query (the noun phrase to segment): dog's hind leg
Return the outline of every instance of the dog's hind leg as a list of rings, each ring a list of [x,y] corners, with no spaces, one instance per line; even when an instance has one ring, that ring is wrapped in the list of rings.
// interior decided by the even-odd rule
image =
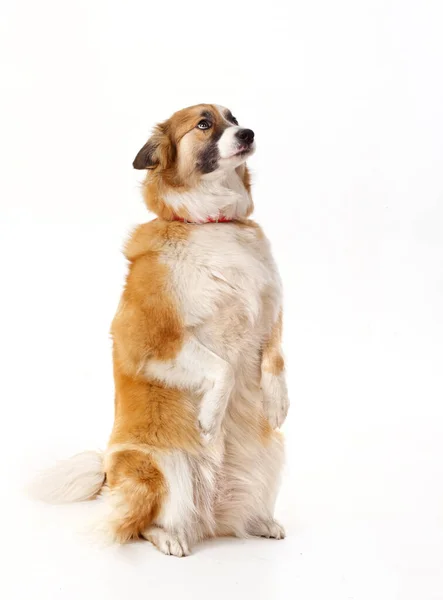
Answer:
[[[107,517],[107,527],[113,539],[122,543],[140,537],[141,533],[151,524],[160,512],[166,496],[167,491],[165,478],[152,454],[144,450],[132,449],[124,449],[107,453],[105,460],[105,465],[107,481],[109,492],[110,513]]]
[[[163,554],[178,556],[186,556],[190,554],[190,546],[197,540],[196,531],[198,530],[196,509],[194,501],[194,494],[193,475],[190,462],[186,454],[180,450],[166,453],[156,452],[156,458],[164,478],[166,490],[160,510],[152,524],[141,533],[142,537],[153,543]]]
[[[274,511],[284,457],[283,439],[280,433],[273,430],[266,421],[260,432],[253,428],[249,430],[232,429],[226,443],[225,461],[216,510],[217,535],[234,535],[238,537],[258,536],[278,539],[282,539],[285,535],[283,527],[274,518]]]
[[[142,537],[150,541],[160,550],[168,555],[185,556],[190,553],[189,546],[195,539],[195,529],[193,525],[196,520],[192,474],[189,460],[183,451],[161,451],[157,449],[128,449],[110,452],[106,460],[106,469],[110,495],[111,510],[108,520],[108,525],[115,540],[122,542]]]
[[[280,485],[281,472],[284,459],[283,439],[281,434],[277,431],[269,430],[267,434],[268,440],[258,451],[259,457],[255,468],[256,484],[252,486],[251,493],[256,496],[256,500],[255,507],[250,515],[246,525],[246,530],[249,535],[277,539],[284,539],[285,535],[285,531],[283,527],[274,517],[275,504]]]

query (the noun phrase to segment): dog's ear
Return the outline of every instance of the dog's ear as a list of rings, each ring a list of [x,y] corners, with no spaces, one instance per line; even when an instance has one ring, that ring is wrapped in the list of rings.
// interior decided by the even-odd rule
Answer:
[[[140,150],[133,161],[133,167],[140,170],[147,169],[151,170],[160,166],[165,169],[170,163],[173,160],[174,150],[172,142],[170,138],[166,133],[164,127],[160,125],[155,130],[152,136]]]
[[[133,162],[133,167],[140,170],[147,169],[153,169],[158,165],[159,161],[158,157],[156,156],[159,144],[153,139],[154,135],[140,150],[136,156]]]

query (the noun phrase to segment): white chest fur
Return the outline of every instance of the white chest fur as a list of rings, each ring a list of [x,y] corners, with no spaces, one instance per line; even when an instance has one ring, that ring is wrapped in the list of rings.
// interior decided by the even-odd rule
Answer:
[[[185,245],[173,252],[166,253],[163,258],[170,268],[173,290],[181,309],[186,327],[197,329],[206,342],[223,354],[231,352],[242,352],[245,346],[257,346],[262,336],[269,332],[277,317],[281,304],[281,288],[280,279],[270,251],[269,243],[260,230],[253,226],[223,223],[219,224],[193,225],[191,234]]]

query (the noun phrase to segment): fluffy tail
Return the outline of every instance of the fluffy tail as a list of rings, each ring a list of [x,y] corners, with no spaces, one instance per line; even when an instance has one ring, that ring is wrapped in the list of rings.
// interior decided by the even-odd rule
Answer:
[[[105,474],[102,454],[94,451],[86,451],[63,461],[58,462],[55,466],[40,474],[31,485],[29,490],[32,496],[39,499],[53,504],[82,501],[94,498],[100,491],[105,481]]]

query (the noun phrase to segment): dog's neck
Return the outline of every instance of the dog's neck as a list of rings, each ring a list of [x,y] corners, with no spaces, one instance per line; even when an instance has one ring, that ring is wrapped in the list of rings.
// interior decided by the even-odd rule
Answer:
[[[222,222],[245,218],[252,212],[253,206],[251,195],[245,187],[241,178],[236,171],[203,177],[197,186],[186,191],[169,191],[164,195],[163,200],[172,211],[176,219],[194,223]]]

